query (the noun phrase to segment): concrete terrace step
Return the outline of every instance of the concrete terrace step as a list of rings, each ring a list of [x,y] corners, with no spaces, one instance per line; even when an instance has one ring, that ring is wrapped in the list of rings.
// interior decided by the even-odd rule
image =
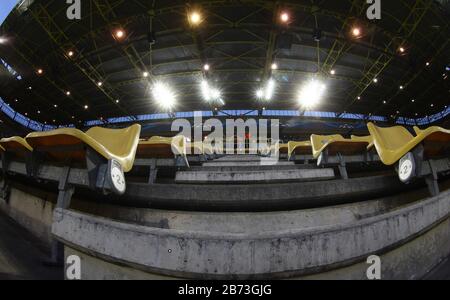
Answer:
[[[213,161],[220,162],[243,162],[241,161],[250,162],[254,161],[258,162],[261,161],[261,157],[256,155],[228,155],[221,158],[219,158]]]
[[[313,181],[335,179],[334,169],[297,169],[295,170],[282,170],[260,171],[242,171],[226,172],[204,171],[181,171],[176,174],[176,183],[237,183],[270,183],[281,182],[304,181]]]
[[[242,165],[234,166],[222,166],[224,167],[216,166],[192,166],[188,171],[199,171],[220,172],[234,172],[246,171],[248,172],[253,171],[257,171],[288,170],[296,170],[313,169],[317,169],[317,166],[313,164],[304,165],[298,164],[300,165],[287,164],[289,165],[272,165],[264,166],[266,165],[246,166],[240,166]]]
[[[242,162],[234,161],[211,161],[213,162],[208,162],[201,164],[205,167],[239,167],[246,166],[250,167],[265,166],[294,166],[295,164],[294,162],[282,161],[280,161],[274,164],[263,162],[265,161],[240,161]]]

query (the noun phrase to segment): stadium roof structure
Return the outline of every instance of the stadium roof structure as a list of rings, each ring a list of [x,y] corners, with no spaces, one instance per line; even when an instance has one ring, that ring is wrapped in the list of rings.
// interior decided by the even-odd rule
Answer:
[[[48,125],[81,124],[94,120],[100,123],[123,117],[138,121],[140,116],[167,112],[167,103],[155,99],[155,86],[170,87],[174,95],[161,92],[162,97],[177,98],[171,110],[176,112],[250,110],[295,111],[303,114],[298,98],[301,87],[314,79],[327,87],[323,97],[312,110],[322,112],[334,112],[338,117],[345,113],[366,116],[382,116],[393,122],[406,118],[410,120],[437,120],[445,118],[449,113],[450,87],[448,78],[450,58],[448,5],[441,1],[419,0],[382,1],[381,20],[369,20],[366,15],[369,4],[360,0],[282,1],[248,0],[175,1],[103,0],[82,1],[81,20],[68,20],[67,15],[68,3],[58,0],[24,0],[14,9],[0,28],[0,95],[4,112],[12,117]],[[205,101],[205,82],[217,89],[212,92],[222,101]],[[273,97],[263,97],[270,88]]]

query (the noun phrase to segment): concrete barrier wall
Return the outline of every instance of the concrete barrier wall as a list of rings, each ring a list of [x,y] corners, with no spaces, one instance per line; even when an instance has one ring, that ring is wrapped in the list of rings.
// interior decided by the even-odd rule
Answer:
[[[50,245],[52,238],[51,230],[53,215],[54,204],[56,200],[56,195],[32,189],[22,189],[12,188],[8,201],[8,204],[4,199],[0,199],[0,209],[19,224],[45,243],[45,244]]]
[[[123,230],[116,234],[116,228],[111,220],[80,215],[82,220],[86,217],[101,220],[97,223],[104,240],[112,236],[118,247],[109,253],[109,244],[102,248],[102,241],[95,246],[78,244],[77,237],[84,225],[76,230],[71,245],[75,250],[69,247],[66,254],[78,252],[88,263],[89,267],[83,268],[83,279],[157,279],[178,277],[193,278],[224,278],[223,270],[231,270],[241,261],[238,256],[242,252],[242,260],[252,258],[255,265],[257,259],[268,257],[272,262],[264,268],[270,273],[239,274],[239,278],[265,278],[348,279],[365,279],[366,262],[363,256],[357,257],[358,252],[380,245],[386,245],[375,251],[382,256],[384,279],[417,279],[436,265],[440,259],[450,255],[450,221],[443,216],[443,222],[436,225],[439,220],[449,209],[449,192],[443,193],[440,197],[411,205],[412,201],[418,200],[427,192],[416,191],[407,194],[366,202],[316,209],[287,212],[259,213],[200,213],[127,208],[111,205],[74,200],[74,209],[126,222],[136,222],[142,224],[131,236],[143,240],[137,243],[131,239],[120,242]],[[51,239],[52,212],[56,195],[27,187],[12,188],[8,204],[0,198],[0,208],[36,236],[48,244]],[[126,247],[131,247],[130,252],[141,251],[140,255],[154,256],[152,249],[159,251],[159,260],[166,260],[165,264],[152,264],[151,257],[139,263],[139,255],[134,262],[126,255],[118,256],[122,251],[127,252]],[[342,238],[354,235],[348,250],[334,238],[334,231],[339,232]],[[224,261],[217,270],[204,275],[191,272],[197,270],[210,269],[224,257]],[[361,238],[368,229],[376,239],[371,242]],[[339,252],[351,252],[340,260],[333,257],[333,250]],[[286,264],[294,263],[294,267],[300,266],[297,260],[306,258],[306,262],[297,269],[288,268]],[[378,225],[383,219],[389,226],[380,232]],[[94,229],[87,227],[86,235],[92,238]],[[281,259],[290,244],[293,252],[286,252],[286,260]],[[219,258],[215,260],[212,254],[217,248]],[[243,270],[256,269],[245,263]],[[150,242],[152,238],[157,238],[157,244]],[[263,245],[263,252],[255,249]],[[319,248],[321,238],[324,249]],[[313,259],[314,254],[323,258]],[[246,254],[244,243],[249,247]],[[198,267],[192,267],[196,261]],[[405,206],[401,211],[398,206]],[[367,250],[371,255],[375,252]]]
[[[370,255],[391,251],[415,239],[448,219],[450,212],[450,190],[437,197],[388,213],[349,224],[345,224],[309,229],[299,229],[258,234],[236,234],[193,232],[153,228],[117,222],[68,210],[55,210],[56,220],[53,226],[53,233],[63,242],[76,249],[113,262],[135,266],[150,273],[188,278],[285,278],[325,272],[359,263]],[[424,246],[421,255],[428,256],[428,249]]]
[[[237,233],[257,233],[293,229],[317,227],[355,222],[359,220],[391,211],[403,206],[427,197],[429,191],[425,189],[380,199],[349,204],[321,208],[290,211],[250,213],[221,213],[199,212],[173,211],[123,207],[104,204],[84,203],[77,201],[72,209],[119,221],[129,222],[150,227],[191,231]]]
[[[448,219],[436,227],[413,240],[392,250],[380,255],[381,263],[381,280],[387,280],[392,279],[396,280],[423,279],[425,274],[429,274],[438,263],[449,255],[450,251],[450,220]],[[81,279],[86,280],[164,280],[177,279],[174,277],[163,276],[144,271],[138,266],[134,266],[119,264],[113,260],[102,259],[98,257],[74,249],[66,246],[65,253],[66,257],[73,255],[77,255],[81,260]],[[310,280],[368,280],[366,275],[369,265],[365,260],[352,265],[327,271],[301,277],[295,277],[291,279]]]

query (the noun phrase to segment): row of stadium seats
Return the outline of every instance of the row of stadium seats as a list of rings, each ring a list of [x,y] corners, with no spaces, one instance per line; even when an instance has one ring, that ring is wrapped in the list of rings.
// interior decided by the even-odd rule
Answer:
[[[85,133],[76,129],[61,129],[45,132],[35,132],[30,134],[24,138],[19,137],[5,138],[0,140],[0,151],[8,155],[9,158],[24,158],[35,152],[46,155],[40,157],[51,163],[65,163],[69,162],[74,165],[86,162],[86,153],[88,149],[94,151],[106,160],[115,160],[120,163],[122,168],[125,173],[131,171],[136,158],[144,159],[157,158],[172,158],[179,155],[185,157],[187,153],[187,146],[186,139],[180,135],[173,138],[155,137],[144,140],[140,140],[140,125],[134,125],[125,129],[110,129],[95,127],[89,130]]]
[[[99,178],[111,177],[109,185],[103,184],[100,188],[109,189],[116,193],[121,194],[125,191],[125,182],[124,173],[130,172],[134,167],[135,159],[147,159],[172,158],[180,157],[187,165],[186,150],[186,138],[179,136],[173,138],[153,137],[147,140],[140,140],[141,125],[134,125],[124,129],[109,129],[97,127],[92,128],[86,132],[68,128],[45,132],[33,132],[24,138],[18,137],[5,138],[0,140],[0,151],[2,155],[2,169],[5,174],[10,162],[15,161],[25,162],[28,176],[35,176],[40,165],[46,164],[55,165],[63,167],[87,169],[89,174],[89,185],[93,188],[99,188],[98,183]]]
[[[310,141],[298,142],[292,142],[280,145],[280,152],[287,149],[289,159],[298,155],[310,155],[317,160],[318,166],[338,165],[343,178],[348,178],[345,167],[347,162],[363,162],[367,163],[380,161],[387,166],[396,165],[400,180],[405,183],[409,183],[413,178],[432,176],[433,188],[435,194],[437,189],[437,171],[441,170],[446,171],[449,167],[445,168],[433,166],[433,161],[437,159],[444,159],[441,164],[448,165],[450,154],[450,131],[439,127],[431,127],[425,130],[414,127],[415,135],[411,134],[407,129],[401,126],[386,128],[377,127],[372,123],[368,123],[368,129],[371,135],[363,137],[352,136],[349,140],[340,135],[322,136],[313,134]]]
[[[118,176],[132,170],[136,159],[143,160],[165,158],[182,158],[185,166],[189,166],[187,154],[214,155],[215,151],[210,143],[196,142],[188,143],[186,138],[182,136],[177,136],[173,138],[155,137],[145,140],[140,140],[141,125],[135,125],[124,129],[109,129],[97,127],[92,128],[85,133],[76,129],[62,129],[46,132],[34,132],[24,138],[14,137],[0,140],[0,150],[2,154],[3,170],[10,160],[19,159],[27,161],[27,172],[32,175],[36,162],[67,165],[73,167],[83,163],[90,172],[98,172],[99,166],[109,164],[108,168],[118,167]],[[420,168],[423,161],[436,158],[447,157],[449,153],[450,131],[437,127],[431,127],[425,130],[414,127],[416,135],[412,135],[406,128],[399,126],[387,128],[380,128],[369,122],[368,127],[370,135],[365,137],[352,136],[349,140],[340,135],[323,136],[317,135],[312,135],[310,141],[296,142],[292,141],[286,144],[278,144],[279,153],[286,153],[289,159],[296,155],[309,156],[313,159],[317,159],[319,166],[331,165],[335,164],[340,168],[342,177],[347,178],[345,166],[346,162],[369,162],[380,161],[389,166],[397,164],[400,178],[403,182],[409,182],[412,178],[420,176]],[[349,161],[349,157],[357,158]]]
[[[311,141],[295,142],[291,142],[279,145],[280,153],[287,149],[289,158],[295,154],[310,154],[317,160],[326,150],[331,156],[336,154],[347,155],[358,154],[376,149],[381,161],[386,165],[390,166],[398,163],[401,158],[420,144],[424,143],[426,157],[431,158],[445,154],[449,147],[450,139],[450,131],[439,127],[431,127],[425,130],[421,130],[417,127],[413,127],[417,136],[412,135],[406,128],[399,126],[387,128],[378,127],[369,122],[368,127],[370,135],[365,137],[351,136],[351,139],[346,139],[341,135],[332,135],[328,136],[312,135]]]

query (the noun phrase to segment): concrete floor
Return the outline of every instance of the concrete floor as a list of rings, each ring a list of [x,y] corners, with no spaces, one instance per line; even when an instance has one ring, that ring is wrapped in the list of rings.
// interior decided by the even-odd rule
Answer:
[[[450,280],[450,257],[445,260],[437,267],[424,278],[424,279],[429,280]]]
[[[45,266],[43,262],[49,257],[46,249],[39,241],[9,218],[0,212],[0,280],[63,280],[63,272],[62,268],[51,267]]]

